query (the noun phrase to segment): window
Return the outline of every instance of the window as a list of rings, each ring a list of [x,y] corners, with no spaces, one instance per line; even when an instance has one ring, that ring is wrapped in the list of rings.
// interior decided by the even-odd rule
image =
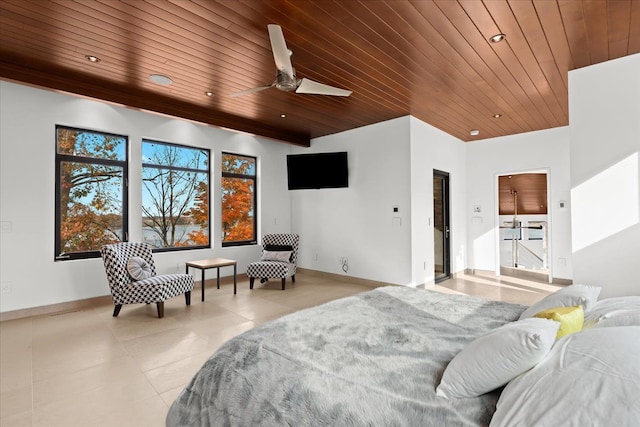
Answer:
[[[126,136],[72,128],[56,125],[56,214],[55,259],[59,260],[100,257],[99,249],[103,245],[125,240],[127,235],[127,152],[128,140]]]
[[[222,153],[222,180],[221,184],[222,196],[221,216],[222,220],[222,246],[243,245],[256,243],[256,184],[256,158],[226,153]]]
[[[157,250],[172,250],[210,247],[209,183],[210,179],[209,160],[210,154],[209,150],[147,140],[142,140],[142,229],[143,240]]]

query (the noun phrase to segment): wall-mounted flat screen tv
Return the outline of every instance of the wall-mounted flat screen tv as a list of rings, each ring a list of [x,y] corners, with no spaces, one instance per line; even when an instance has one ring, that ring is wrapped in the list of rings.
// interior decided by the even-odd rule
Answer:
[[[348,171],[347,152],[333,152],[329,153],[322,153],[291,155],[287,155],[287,166],[288,188],[290,190],[334,188],[341,188],[348,187]]]

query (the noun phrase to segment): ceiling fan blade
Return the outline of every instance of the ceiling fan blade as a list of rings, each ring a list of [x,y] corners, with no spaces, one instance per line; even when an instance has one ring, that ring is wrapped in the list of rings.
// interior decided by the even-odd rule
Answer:
[[[303,78],[300,83],[297,89],[296,88],[296,93],[313,94],[325,95],[338,96],[349,96],[353,91],[337,88],[324,84],[313,81],[306,78]]]
[[[279,25],[269,24],[268,29],[272,50],[276,66],[278,70],[284,73],[291,78],[293,78],[293,69],[290,58],[290,52],[287,47],[281,27]]]
[[[268,89],[274,86],[274,84],[271,84],[271,85],[252,88],[233,93],[228,96],[233,97],[238,97],[247,95],[258,92],[263,90]]]

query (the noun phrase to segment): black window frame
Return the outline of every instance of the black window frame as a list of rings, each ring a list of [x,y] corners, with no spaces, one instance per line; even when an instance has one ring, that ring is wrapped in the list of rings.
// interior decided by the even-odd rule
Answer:
[[[244,154],[227,152],[222,152],[221,154],[220,163],[222,164],[225,155],[236,156],[254,159],[255,175],[240,174],[229,172],[223,172],[221,166],[221,186],[220,197],[221,209],[220,228],[222,225],[222,197],[224,193],[222,185],[222,178],[226,178],[249,179],[253,180],[253,205],[254,209],[253,222],[254,238],[249,240],[226,242],[222,240],[223,236],[221,236],[221,244],[223,248],[226,247],[242,246],[257,245],[258,235],[258,206],[257,202],[258,184],[258,161],[257,157]]]
[[[211,183],[211,150],[203,147],[197,147],[184,144],[175,143],[146,138],[142,138],[140,147],[142,153],[143,143],[150,143],[171,146],[208,152],[207,182],[209,194],[208,219],[209,241],[208,245],[178,246],[158,248],[152,248],[152,252],[156,253],[182,251],[200,249],[208,249],[212,247],[211,208],[211,196],[212,192]],[[173,167],[149,163],[141,162],[141,191],[144,191],[142,181],[143,181],[142,172],[145,167],[160,169],[186,171],[203,174],[204,170],[181,167]],[[143,214],[142,205],[140,210],[141,218]],[[142,224],[144,228],[144,222]]]
[[[62,163],[69,162],[110,166],[121,167],[123,175],[122,176],[123,183],[122,188],[122,241],[128,241],[128,206],[129,202],[128,197],[129,141],[129,136],[102,131],[56,124],[54,137],[55,145],[55,214],[54,261],[59,261],[100,258],[101,255],[99,250],[63,253],[61,250],[62,241],[61,230],[61,184],[60,179]],[[95,133],[122,138],[125,140],[125,160],[116,160],[96,158],[59,153],[58,148],[58,129],[64,129],[81,132]]]

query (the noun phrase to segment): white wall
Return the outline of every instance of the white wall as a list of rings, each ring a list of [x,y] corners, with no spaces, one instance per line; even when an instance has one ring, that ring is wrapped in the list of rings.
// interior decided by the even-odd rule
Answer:
[[[292,229],[301,235],[301,247],[298,265],[305,268],[339,274],[345,274],[338,260],[343,257],[349,258],[347,275],[367,279],[405,285],[411,284],[411,206],[409,124],[409,117],[404,117],[312,140],[311,149],[294,148],[294,153],[348,151],[349,188],[291,191],[292,203]],[[399,212],[393,214],[393,206],[398,206]],[[400,218],[394,222],[393,217]]]
[[[0,301],[1,312],[71,301],[110,294],[101,259],[95,259],[54,262],[54,186],[55,125],[60,124],[127,135],[130,143],[130,183],[129,198],[130,241],[141,240],[141,183],[134,178],[141,173],[141,138],[147,138],[211,149],[212,161],[212,249],[207,249],[154,254],[158,273],[183,272],[185,261],[217,256],[238,259],[239,272],[245,272],[247,263],[259,258],[260,250],[258,246],[221,248],[220,237],[220,171],[217,167],[222,151],[258,156],[259,177],[260,215],[259,234],[290,231],[290,199],[286,186],[286,154],[292,149],[288,145],[260,138],[63,94],[0,81],[0,217],[4,231],[0,236],[0,255],[1,283],[11,285],[11,292],[2,294]]]
[[[592,284],[604,287],[600,297],[640,294],[640,53],[569,72],[569,110],[571,138],[571,169],[574,282]]]
[[[301,254],[298,265],[305,268],[345,275],[338,260],[346,256],[349,261],[348,275],[373,280],[410,286],[433,282],[434,245],[433,224],[433,169],[450,172],[451,193],[452,259],[452,273],[465,269],[466,224],[464,215],[466,178],[465,173],[465,146],[463,142],[413,117],[408,116],[312,140],[311,149],[293,149],[297,152],[318,152],[347,151],[349,162],[349,188],[341,189],[292,191],[292,228],[301,235]],[[392,210],[398,206],[397,214]]]
[[[434,262],[433,179],[433,170],[435,169],[449,173],[450,192],[451,272],[455,273],[464,270],[466,266],[466,242],[467,228],[465,212],[466,204],[466,146],[464,142],[411,116],[411,200],[412,238],[411,242],[412,254],[412,283],[417,285],[425,283],[430,285],[434,280]]]
[[[499,240],[497,212],[497,175],[523,172],[546,171],[548,176],[550,202],[549,206],[550,226],[550,272],[554,278],[571,279],[573,273],[571,243],[571,203],[564,209],[559,209],[559,201],[570,201],[569,146],[569,131],[568,126],[546,130],[483,140],[467,144],[467,204],[468,268],[499,272],[499,251],[497,243]],[[481,213],[473,213],[474,206],[481,206]]]

